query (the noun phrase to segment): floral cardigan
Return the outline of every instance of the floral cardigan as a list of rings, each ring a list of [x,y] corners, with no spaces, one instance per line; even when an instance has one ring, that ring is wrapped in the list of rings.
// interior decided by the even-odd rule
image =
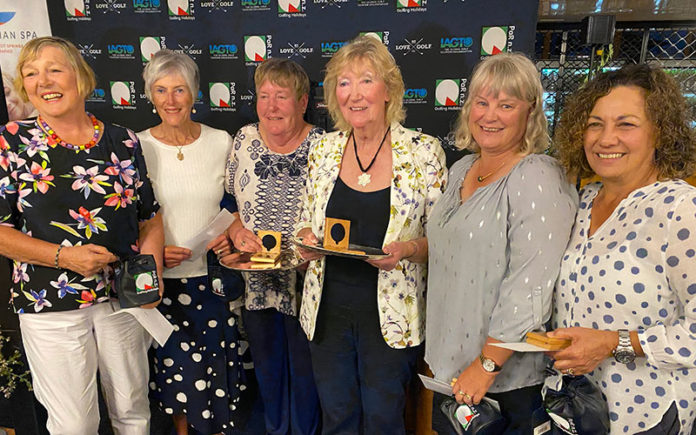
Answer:
[[[391,123],[392,164],[393,177],[390,192],[390,217],[383,246],[395,241],[405,241],[425,236],[425,224],[435,202],[443,192],[447,175],[444,153],[438,140],[430,136],[407,129],[397,123]],[[391,348],[405,348],[419,345],[424,340],[425,312],[425,297],[427,278],[427,265],[401,260],[392,271],[380,270],[378,277],[378,304],[382,335]],[[306,190],[297,231],[310,226],[315,235],[323,235],[326,207],[339,174],[343,154],[349,132],[332,132],[322,136],[313,143],[309,156],[309,169]],[[323,285],[325,262],[323,258],[310,262],[306,275],[300,313],[300,322],[309,339],[313,338]]]

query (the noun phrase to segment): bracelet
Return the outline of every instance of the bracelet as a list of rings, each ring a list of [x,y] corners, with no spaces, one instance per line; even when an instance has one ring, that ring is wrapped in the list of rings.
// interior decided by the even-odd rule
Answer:
[[[59,269],[59,256],[61,251],[64,246],[63,245],[59,245],[59,246],[57,249],[54,260],[54,267],[57,269]]]

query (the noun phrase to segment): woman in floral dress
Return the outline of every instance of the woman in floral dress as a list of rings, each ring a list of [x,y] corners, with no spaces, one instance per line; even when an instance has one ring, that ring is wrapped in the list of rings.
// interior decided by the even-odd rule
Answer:
[[[0,129],[0,254],[14,260],[10,303],[19,315],[22,338],[32,375],[35,395],[48,411],[47,429],[52,433],[96,433],[99,423],[96,375],[98,369],[114,433],[149,434],[149,407],[147,395],[149,334],[129,314],[121,313],[112,288],[113,269],[110,264],[138,253],[154,255],[161,276],[163,240],[162,223],[136,136],[132,131],[100,120],[85,111],[85,100],[95,86],[94,75],[73,44],[60,38],[42,36],[27,43],[20,53],[16,85],[21,95],[38,109],[39,118],[9,123]]]

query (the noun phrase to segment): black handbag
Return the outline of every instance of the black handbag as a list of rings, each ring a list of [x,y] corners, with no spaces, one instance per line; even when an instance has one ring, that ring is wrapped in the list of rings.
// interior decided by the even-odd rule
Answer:
[[[245,286],[244,281],[240,272],[227,268],[221,265],[215,253],[211,249],[207,253],[207,264],[209,287],[214,294],[227,301],[232,301],[237,299],[243,295]]]
[[[122,261],[115,269],[114,284],[121,308],[128,308],[137,307],[158,301],[160,297],[159,292],[160,287],[155,260],[153,256],[148,254],[140,254]]]
[[[453,429],[459,435],[494,435],[502,433],[507,424],[507,420],[501,414],[492,404],[485,400],[483,400],[477,405],[458,404],[453,398],[447,398],[440,404],[440,408],[450,422]]]
[[[552,376],[548,377],[542,390],[543,407],[550,420],[546,426],[549,430],[537,432],[541,434],[564,435],[599,435],[608,434],[610,425],[609,418],[608,406],[599,389],[591,380],[584,376],[559,375],[555,370],[551,369]]]

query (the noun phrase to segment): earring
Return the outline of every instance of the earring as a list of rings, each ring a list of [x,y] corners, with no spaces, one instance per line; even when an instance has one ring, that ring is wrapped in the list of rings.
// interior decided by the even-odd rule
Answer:
[[[193,114],[197,113],[197,111],[194,106],[191,111]]]
[[[153,107],[152,112],[154,114],[158,113],[157,112],[156,108]]]

